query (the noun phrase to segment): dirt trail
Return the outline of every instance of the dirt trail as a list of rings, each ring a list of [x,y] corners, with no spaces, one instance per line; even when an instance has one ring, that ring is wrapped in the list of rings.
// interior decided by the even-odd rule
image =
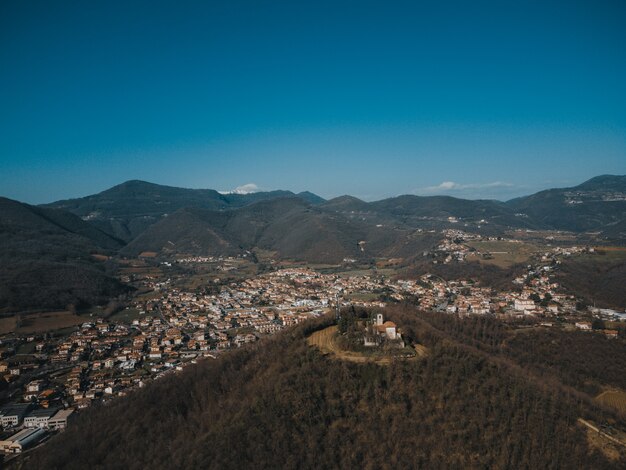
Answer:
[[[578,418],[578,422],[579,422],[588,428],[596,432],[603,437],[623,447],[626,447],[626,443],[625,443],[618,439],[608,434],[601,430],[596,426],[589,422],[581,418]]]

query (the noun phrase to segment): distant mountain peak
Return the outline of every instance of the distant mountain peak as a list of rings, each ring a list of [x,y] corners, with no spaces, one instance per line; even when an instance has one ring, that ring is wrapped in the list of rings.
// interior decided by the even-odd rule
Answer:
[[[297,198],[298,197],[310,203],[315,205],[323,203],[327,201],[323,198],[309,191],[302,191],[297,194]]]
[[[109,191],[117,189],[126,188],[149,187],[171,187],[169,186],[165,186],[141,180],[133,179],[134,180],[129,180],[114,186],[104,191]]]
[[[366,210],[369,204],[366,202],[353,196],[347,195],[342,195],[329,200],[324,203],[323,207],[327,209],[345,211],[357,211]]]
[[[334,198],[328,201],[329,202],[364,202],[364,201],[354,196],[348,195],[343,195]]]

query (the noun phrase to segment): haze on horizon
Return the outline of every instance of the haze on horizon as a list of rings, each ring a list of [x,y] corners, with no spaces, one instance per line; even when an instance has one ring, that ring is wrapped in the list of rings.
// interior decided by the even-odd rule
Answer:
[[[459,197],[508,199],[550,187],[573,186],[599,174],[626,174],[626,3],[613,1],[471,2],[328,2],[271,2],[264,6],[238,0],[226,2],[179,2],[175,5],[150,2],[2,2],[0,12],[0,195],[34,204],[95,193],[134,178],[174,186],[230,191],[251,183],[247,189],[309,191],[328,198],[348,193],[369,201],[400,194],[447,194]]]

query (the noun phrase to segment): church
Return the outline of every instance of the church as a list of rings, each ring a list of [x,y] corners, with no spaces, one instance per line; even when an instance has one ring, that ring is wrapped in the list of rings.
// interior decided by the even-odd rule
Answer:
[[[388,340],[402,342],[402,338],[400,332],[399,332],[395,323],[391,321],[384,321],[384,317],[382,313],[378,313],[373,323],[366,326],[364,336],[364,346],[377,346]]]

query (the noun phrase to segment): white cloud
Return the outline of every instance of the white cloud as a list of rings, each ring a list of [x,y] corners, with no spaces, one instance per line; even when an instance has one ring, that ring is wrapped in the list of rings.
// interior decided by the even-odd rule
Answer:
[[[461,183],[450,181],[445,181],[437,185],[419,188],[413,190],[413,194],[425,196],[440,195],[447,195],[467,199],[490,199],[507,200],[513,197],[517,197],[526,193],[528,188],[522,185],[518,185],[500,181],[481,183]]]
[[[254,193],[259,191],[259,189],[257,185],[253,183],[250,183],[239,186],[233,190],[233,193],[240,194],[245,194]]]
[[[491,189],[508,188],[514,188],[513,184],[501,182],[499,181],[487,183],[481,183],[463,184],[450,181],[446,181],[436,186],[420,188],[415,191],[417,193],[428,193],[449,192],[456,191],[479,190]]]
[[[241,194],[241,195],[254,193],[259,191],[259,187],[255,184],[253,183],[249,183],[236,187],[235,189],[228,191],[218,191],[222,194]]]
[[[434,187],[440,189],[449,190],[454,189],[459,186],[458,184],[453,182],[447,181],[448,182],[443,182],[438,186]]]

